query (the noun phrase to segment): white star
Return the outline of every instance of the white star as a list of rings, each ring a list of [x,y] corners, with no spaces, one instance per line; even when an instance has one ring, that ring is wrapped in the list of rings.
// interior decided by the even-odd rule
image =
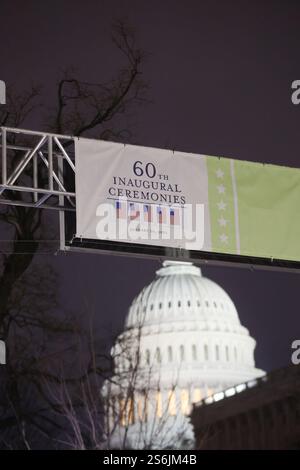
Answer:
[[[225,202],[224,203],[222,199],[218,204],[217,202],[218,209],[221,210],[225,210],[227,205]]]
[[[224,194],[225,192],[225,187],[224,185],[221,185],[217,186],[217,187],[219,194]]]
[[[228,242],[228,236],[225,234],[221,234],[220,237],[219,236],[221,242],[227,244]]]
[[[224,176],[224,171],[220,168],[218,168],[215,173],[216,173],[217,178],[223,178]]]
[[[219,225],[223,227],[227,225],[227,220],[223,218],[225,217],[220,217],[222,218],[218,219]]]

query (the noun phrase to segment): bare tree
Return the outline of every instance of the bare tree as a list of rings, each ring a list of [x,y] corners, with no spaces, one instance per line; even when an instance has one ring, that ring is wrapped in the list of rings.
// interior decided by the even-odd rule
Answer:
[[[112,350],[112,368],[105,380],[96,373],[92,376],[88,373],[77,387],[76,393],[70,392],[69,384],[63,382],[62,386],[51,389],[52,398],[56,401],[55,420],[65,420],[65,431],[57,441],[57,444],[68,448],[79,449],[143,449],[190,448],[193,443],[193,431],[188,419],[180,410],[180,404],[176,398],[177,388],[176,380],[165,390],[161,376],[162,370],[158,358],[154,358],[153,363],[146,363],[142,343],[143,326],[142,325],[119,336]]]
[[[53,108],[48,119],[48,129],[56,133],[67,133],[75,136],[90,135],[101,138],[121,138],[129,135],[130,129],[119,128],[117,120],[120,116],[130,112],[134,106],[145,101],[146,85],[141,78],[141,71],[144,55],[136,45],[134,31],[122,22],[116,22],[113,27],[113,41],[126,59],[126,64],[121,69],[117,76],[108,83],[90,83],[79,80],[72,72],[68,72],[57,84],[57,104]],[[11,251],[5,258],[0,279],[0,336],[5,339],[8,335],[9,319],[9,311],[8,304],[14,285],[30,265],[42,239],[41,229],[43,211],[30,208],[12,206],[1,208],[0,220],[10,229],[12,242]],[[40,106],[38,102],[41,92],[40,88],[32,87],[31,91],[18,95],[8,92],[8,105],[0,112],[0,125],[18,127],[23,125],[29,115]],[[12,157],[11,164],[16,163]],[[12,197],[18,197],[12,193]]]
[[[193,441],[193,434],[191,426],[186,416],[182,412],[181,405],[178,395],[180,372],[180,367],[170,383],[165,384],[163,379],[164,369],[159,348],[152,358],[148,357],[144,342],[145,326],[145,314],[141,313],[134,328],[126,329],[118,338],[113,349],[114,363],[115,367],[113,376],[105,382],[102,393],[105,399],[105,432],[106,438],[105,445],[109,448],[155,449],[178,448],[186,448],[191,446]]]
[[[130,129],[117,126],[118,119],[124,115],[128,115],[137,104],[141,104],[148,101],[146,97],[147,86],[141,77],[141,68],[146,55],[136,46],[135,32],[132,28],[122,22],[118,21],[113,25],[113,42],[126,59],[126,64],[119,72],[116,78],[107,83],[92,83],[78,80],[72,70],[68,71],[58,84],[57,91],[57,103],[50,116],[50,130],[60,134],[64,133],[79,136],[88,134],[103,139],[127,139],[131,136]]]
[[[65,317],[57,304],[56,275],[51,268],[40,261],[36,262],[36,254],[46,250],[53,253],[53,243],[49,246],[44,240],[54,241],[57,236],[49,233],[47,225],[48,217],[44,211],[33,208],[1,205],[0,210],[0,220],[5,242],[2,246],[0,265],[0,339],[6,340],[8,345],[7,365],[5,369],[5,389],[1,394],[0,413],[2,417],[0,429],[4,430],[2,444],[7,445],[6,431],[17,426],[22,436],[22,442],[27,446],[28,425],[36,432],[48,434],[45,430],[58,424],[50,419],[48,411],[56,406],[47,392],[46,382],[59,385],[64,379],[70,385],[92,372],[90,363],[84,367],[57,369],[57,358],[61,352],[66,358],[66,363],[71,360],[80,336],[84,337],[85,349],[89,348],[89,340],[70,315]],[[113,27],[113,41],[122,55],[123,67],[109,83],[81,81],[73,70],[68,70],[56,85],[56,103],[49,111],[42,103],[42,88],[34,86],[28,91],[19,94],[8,88],[8,104],[0,109],[0,126],[24,127],[28,119],[34,113],[49,113],[44,129],[57,133],[66,133],[76,136],[88,135],[105,139],[129,139],[131,135],[126,123],[127,116],[135,110],[135,106],[145,102],[147,87],[141,78],[144,55],[136,45],[134,30],[123,22],[116,22]],[[9,163],[13,167],[18,163],[18,154],[13,152]],[[105,373],[99,363],[94,367],[99,375]],[[20,194],[10,191],[10,199],[20,198]],[[87,353],[86,362],[94,360],[96,356]],[[18,134],[9,143],[18,144]],[[28,401],[24,389],[30,390]],[[37,393],[42,400],[38,404],[36,399]],[[24,178],[32,178],[29,172]]]

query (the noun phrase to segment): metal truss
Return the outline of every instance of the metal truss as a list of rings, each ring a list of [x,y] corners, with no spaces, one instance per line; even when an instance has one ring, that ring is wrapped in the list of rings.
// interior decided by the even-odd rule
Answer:
[[[300,273],[300,262],[295,262],[217,253],[180,250],[163,247],[154,247],[138,244],[104,240],[83,240],[75,237],[72,222],[76,218],[71,215],[66,219],[66,211],[76,211],[75,181],[75,157],[74,144],[76,137],[12,128],[0,127],[0,146],[2,158],[0,158],[1,175],[0,182],[0,205],[17,206],[57,210],[59,217],[60,250],[67,252],[82,252],[114,254],[157,259],[177,259],[199,262],[203,264],[235,266],[290,271]]]
[[[61,211],[75,211],[75,172],[74,137],[12,128],[0,127],[1,167],[0,204],[28,207],[55,209]]]

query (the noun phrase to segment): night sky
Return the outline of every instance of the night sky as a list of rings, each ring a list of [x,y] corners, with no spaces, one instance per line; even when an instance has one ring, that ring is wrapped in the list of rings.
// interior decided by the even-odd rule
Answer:
[[[300,166],[300,106],[294,106],[291,101],[291,82],[300,78],[300,5],[298,1],[212,1],[190,0],[184,1],[106,0],[64,1],[0,0],[0,78],[21,89],[33,82],[44,84],[48,105],[53,99],[53,86],[66,66],[74,66],[82,79],[92,82],[107,80],[118,70],[122,62],[110,39],[112,21],[124,16],[137,29],[138,44],[148,53],[143,76],[150,86],[148,95],[152,103],[136,110],[133,143],[190,152],[233,157],[245,160]],[[257,341],[256,359],[258,367],[268,370],[288,365],[290,361],[292,341],[300,337],[299,293],[300,289],[300,274],[224,267],[205,267],[202,272],[223,286],[236,304],[242,322]],[[152,280],[160,261],[103,255],[68,254],[56,256],[51,259],[60,276],[61,286],[61,304],[85,312],[86,308],[94,311],[97,326],[107,337],[108,342],[121,328],[130,302],[143,286]],[[43,129],[43,120],[33,120],[30,126],[37,130]]]

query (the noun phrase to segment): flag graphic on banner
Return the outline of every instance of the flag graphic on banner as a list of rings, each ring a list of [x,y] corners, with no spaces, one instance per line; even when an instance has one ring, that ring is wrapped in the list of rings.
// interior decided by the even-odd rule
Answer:
[[[179,225],[180,223],[180,219],[179,208],[170,208],[170,225]]]
[[[129,206],[129,216],[130,220],[133,220],[139,217],[140,213],[140,210],[138,204],[132,203],[130,203]]]
[[[165,224],[167,222],[166,213],[166,208],[159,206],[158,208],[157,206],[158,222],[160,224]]]
[[[116,215],[118,219],[125,219],[127,217],[126,210],[126,204],[125,202],[117,201],[115,202],[116,214]]]
[[[149,205],[144,205],[143,207],[144,221],[150,223],[151,221],[151,206]]]

